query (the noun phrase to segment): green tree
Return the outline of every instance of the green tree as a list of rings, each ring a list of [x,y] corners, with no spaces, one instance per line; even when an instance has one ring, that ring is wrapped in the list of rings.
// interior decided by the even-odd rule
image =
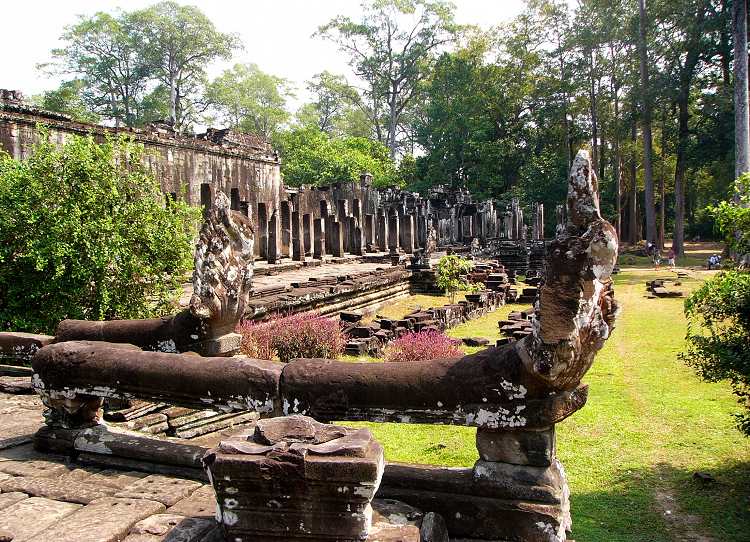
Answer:
[[[132,15],[120,12],[115,16],[101,12],[89,17],[80,17],[77,23],[66,27],[61,39],[64,45],[51,51],[55,62],[41,66],[54,72],[75,76],[82,84],[79,91],[83,102],[90,111],[106,118],[113,119],[117,125],[136,126],[139,100],[145,89],[148,77],[148,69],[144,62],[139,43],[135,36]]]
[[[6,155],[0,156],[0,328],[50,333],[63,318],[96,319],[137,318],[160,314],[174,299],[184,275],[192,266],[191,254],[196,212],[183,203],[173,202],[167,206],[158,184],[142,163],[144,148],[124,138],[110,139],[99,145],[92,137],[71,137],[61,146],[55,145],[43,130],[39,142],[28,159],[19,162]]]
[[[453,6],[442,0],[374,0],[363,5],[364,13],[359,22],[344,16],[338,16],[319,28],[318,35],[337,44],[342,52],[348,56],[350,65],[367,86],[359,100],[360,106],[368,115],[377,139],[388,147],[391,158],[395,158],[400,146],[399,133],[403,125],[404,117],[420,95],[421,85],[428,76],[434,61],[441,49],[453,40],[457,27],[453,20]]]
[[[48,111],[52,111],[69,115],[75,120],[82,122],[87,122],[94,123],[99,121],[99,116],[89,110],[83,98],[82,93],[86,83],[78,78],[73,80],[63,82],[57,89],[45,92],[32,98],[32,102],[35,106]]]
[[[218,112],[223,120],[232,127],[251,132],[270,138],[289,118],[289,114],[285,108],[287,99],[293,96],[291,85],[287,80],[263,72],[254,64],[236,64],[232,69],[226,70],[209,85],[206,93],[207,99]]]
[[[298,115],[298,119],[303,126],[313,125],[322,131],[330,135],[353,135],[358,136],[363,134],[350,133],[351,127],[347,125],[358,99],[358,95],[356,89],[349,85],[343,76],[324,71],[315,75],[307,84],[307,89],[313,97],[313,101],[302,107]]]
[[[373,174],[373,185],[380,187],[400,185],[395,165],[389,156],[388,149],[380,143],[366,138],[348,137],[333,138],[314,127],[294,129],[278,133],[274,139],[274,146],[279,150],[282,161],[281,169],[285,183],[295,186],[303,184],[314,185],[325,185],[337,182],[357,182],[364,171]]]
[[[193,115],[202,111],[200,103],[206,76],[205,71],[208,64],[219,59],[228,59],[234,50],[240,47],[239,39],[236,35],[219,32],[211,21],[197,7],[181,5],[173,1],[164,1],[145,9],[133,12],[129,16],[133,22],[135,38],[151,75],[169,90],[169,118],[177,129],[182,130],[191,122]]]
[[[450,295],[451,303],[455,303],[455,296],[458,291],[472,289],[472,285],[467,281],[466,276],[471,270],[473,266],[472,262],[457,255],[447,255],[440,258],[436,266],[436,286]]]
[[[685,313],[689,320],[686,349],[680,356],[687,364],[694,368],[700,377],[711,382],[726,380],[730,382],[735,393],[746,410],[736,415],[738,426],[745,434],[750,436],[750,345],[750,273],[747,269],[747,260],[750,253],[750,197],[746,189],[750,180],[750,174],[746,173],[736,180],[736,193],[740,197],[711,208],[720,230],[733,252],[741,256],[741,270],[736,270],[721,272],[705,282],[689,296],[685,303]]]

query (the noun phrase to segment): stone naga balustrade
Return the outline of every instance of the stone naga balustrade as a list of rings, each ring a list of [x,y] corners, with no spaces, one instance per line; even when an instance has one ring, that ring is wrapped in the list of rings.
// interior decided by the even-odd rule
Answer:
[[[48,423],[74,431],[98,422],[97,409],[102,398],[136,398],[226,410],[254,410],[265,416],[303,414],[321,421],[344,420],[465,425],[477,428],[477,445],[480,458],[471,470],[404,466],[386,468],[381,494],[444,515],[451,537],[481,540],[563,541],[570,527],[569,496],[564,470],[555,457],[554,425],[581,408],[587,398],[587,387],[579,383],[612,330],[617,309],[609,278],[617,255],[617,239],[613,227],[600,217],[596,178],[586,151],[577,154],[569,180],[568,221],[549,248],[546,272],[532,334],[516,342],[461,358],[408,363],[350,363],[318,359],[299,359],[286,364],[240,357],[205,358],[187,354],[166,354],[99,342],[73,341],[44,346],[33,358],[34,385],[50,409],[64,414],[49,416]]]

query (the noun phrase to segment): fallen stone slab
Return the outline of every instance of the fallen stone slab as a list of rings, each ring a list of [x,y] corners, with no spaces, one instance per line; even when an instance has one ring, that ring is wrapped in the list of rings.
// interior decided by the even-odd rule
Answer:
[[[191,495],[179,501],[174,505],[168,508],[167,512],[187,517],[199,517],[214,518],[216,511],[216,498],[212,485],[204,485],[194,491]]]
[[[112,495],[117,490],[104,486],[98,486],[93,484],[55,478],[33,477],[19,477],[0,482],[0,489],[4,492],[22,492],[37,497],[43,497],[57,501],[83,504],[87,504],[96,499]]]
[[[40,497],[31,497],[22,500],[4,509],[0,515],[0,530],[5,531],[13,535],[13,540],[24,541],[28,540],[49,527],[58,523],[64,518],[72,514],[81,508],[81,504],[62,502]],[[58,538],[54,537],[38,538],[38,542],[44,541],[49,542],[53,540],[57,542]]]
[[[0,392],[12,394],[30,394],[34,393],[31,383],[31,378],[23,376],[0,376]]]
[[[39,349],[51,343],[55,340],[54,336],[17,332],[0,332],[0,359],[16,362],[28,363]]]
[[[4,492],[0,494],[0,510],[7,508],[14,504],[27,498],[29,498],[27,494],[19,492]]]
[[[215,520],[202,518],[190,518],[168,513],[151,516],[135,524],[131,530],[129,535],[123,539],[123,542],[177,542],[181,541],[188,542],[205,542],[220,535],[218,525]]]
[[[29,461],[0,461],[0,471],[15,476],[42,477],[56,477],[68,472],[68,468],[65,464],[43,460],[33,460]]]
[[[152,515],[162,513],[165,509],[164,505],[155,501],[109,497],[104,497],[76,510],[34,536],[28,539],[28,542],[109,542],[120,542],[129,532],[136,523]]]
[[[449,542],[449,537],[445,521],[441,515],[433,512],[428,512],[425,516],[421,524],[420,531],[420,538],[421,542]]]
[[[190,495],[202,485],[198,482],[158,475],[151,475],[136,481],[115,494],[115,497],[121,498],[144,499],[160,502],[166,506],[171,506]]]
[[[464,345],[471,347],[475,347],[484,346],[489,344],[489,340],[485,338],[479,337],[465,337],[461,339]]]

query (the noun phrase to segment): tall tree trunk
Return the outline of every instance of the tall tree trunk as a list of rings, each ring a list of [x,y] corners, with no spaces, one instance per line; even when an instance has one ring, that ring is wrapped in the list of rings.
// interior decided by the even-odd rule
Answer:
[[[649,76],[646,43],[646,0],[639,0],[639,46],[640,68],[641,90],[643,106],[643,125],[644,167],[644,203],[646,219],[646,237],[649,242],[656,242],[656,221],[654,201],[654,189],[652,159],[652,121]]]
[[[565,67],[563,54],[559,56],[561,85],[565,89],[563,93],[564,97],[563,113],[564,133],[564,143],[566,156],[566,160],[568,171],[572,166],[572,157],[570,137],[570,127],[568,117],[569,98],[565,78]]]
[[[666,166],[666,151],[667,139],[666,134],[667,114],[666,110],[662,110],[661,150],[661,173],[659,181],[660,204],[659,209],[658,244],[662,250],[665,246],[665,221],[666,205],[665,188]]]
[[[735,117],[735,178],[739,177],[750,170],[750,146],[748,136],[748,126],[750,122],[748,99],[747,8],[746,0],[734,0],[732,11],[732,26],[734,38],[734,95]],[[739,198],[739,194],[735,194],[735,198]]]
[[[598,143],[597,107],[597,102],[594,81],[594,61],[593,48],[589,52],[589,75],[590,83],[589,87],[590,99],[590,111],[592,127],[592,167],[597,171],[599,162]]]
[[[614,153],[613,162],[613,175],[615,183],[616,205],[616,216],[615,227],[619,240],[621,237],[621,228],[622,224],[621,215],[621,184],[620,161],[619,128],[619,106],[618,87],[613,76],[612,81],[612,89],[614,104],[613,135],[613,149]]]
[[[687,89],[681,89],[678,99],[678,141],[674,191],[675,195],[675,220],[672,247],[676,256],[682,256],[684,252],[684,228],[685,206],[685,178],[687,163],[687,144],[689,135],[688,124],[688,113],[689,85]]]
[[[388,143],[390,158],[393,160],[396,156],[396,140],[397,118],[396,106],[397,90],[397,84],[393,83],[391,90],[391,94],[389,102],[389,115],[388,138]]]
[[[639,229],[639,223],[637,207],[638,196],[637,177],[637,163],[636,148],[637,136],[636,121],[634,116],[631,127],[631,142],[633,150],[631,157],[630,168],[630,193],[629,216],[629,242],[634,245],[638,243],[639,239],[638,233]]]
[[[175,76],[170,76],[169,84],[170,88],[170,121],[175,128],[177,125],[177,85]]]

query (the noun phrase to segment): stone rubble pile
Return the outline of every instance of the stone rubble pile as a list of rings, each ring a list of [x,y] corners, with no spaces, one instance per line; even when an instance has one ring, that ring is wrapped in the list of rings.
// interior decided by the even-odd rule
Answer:
[[[362,322],[362,315],[350,312],[340,313],[343,331],[347,339],[345,354],[359,356],[364,355],[379,356],[387,344],[409,332],[433,331],[444,331],[467,321],[475,319],[493,311],[506,302],[504,292],[488,290],[483,292],[466,294],[466,299],[454,304],[448,304],[440,307],[416,310],[399,319],[377,318],[370,322]]]
[[[682,284],[679,280],[663,279],[654,279],[646,282],[646,288],[650,297],[671,298],[683,296],[683,291],[672,289],[667,284],[671,282],[673,286],[678,286]]]

